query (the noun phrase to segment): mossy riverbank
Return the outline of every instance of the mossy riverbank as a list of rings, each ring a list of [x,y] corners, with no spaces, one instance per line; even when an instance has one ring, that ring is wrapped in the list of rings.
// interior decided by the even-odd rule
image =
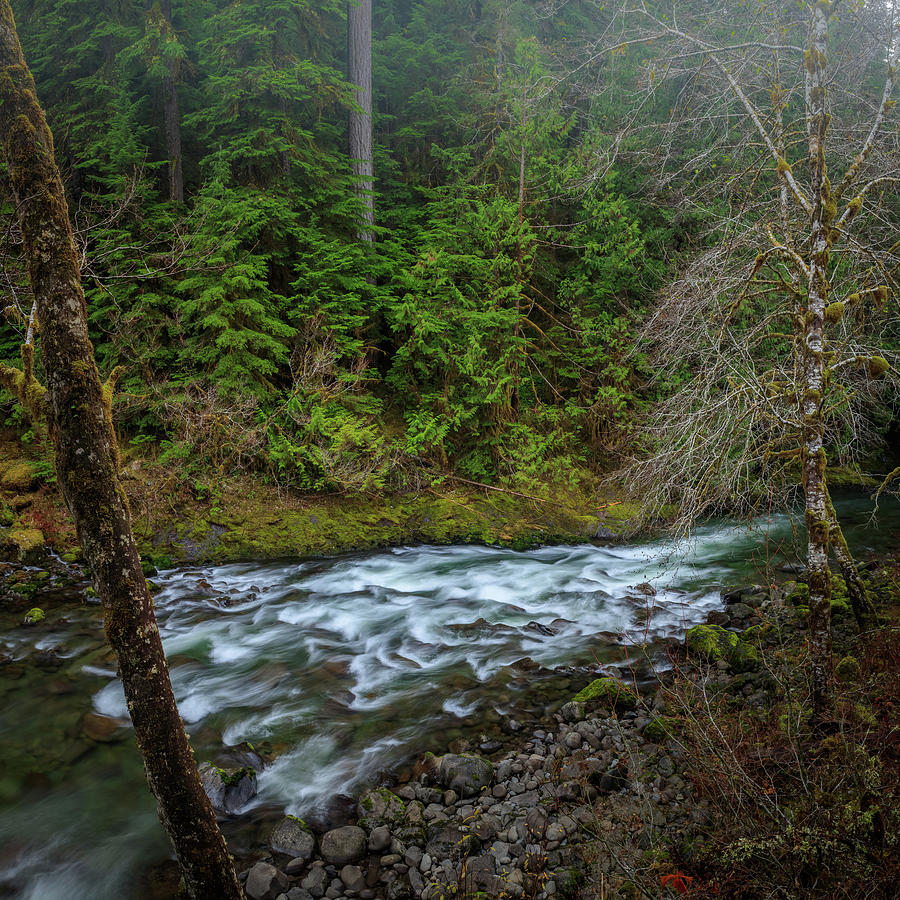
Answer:
[[[122,478],[130,500],[135,533],[143,556],[157,565],[212,563],[329,554],[411,544],[485,543],[523,549],[550,543],[579,543],[593,540],[614,541],[634,534],[640,510],[637,505],[590,483],[576,487],[535,485],[533,490],[512,491],[451,483],[404,494],[362,495],[299,495],[253,478],[224,476],[199,482],[182,478],[176,470],[141,459],[129,461]],[[27,457],[19,444],[7,440],[0,445],[0,489],[2,496],[0,542],[8,558],[23,562],[36,557],[48,545],[61,554],[78,552],[76,538],[67,513],[44,464]]]

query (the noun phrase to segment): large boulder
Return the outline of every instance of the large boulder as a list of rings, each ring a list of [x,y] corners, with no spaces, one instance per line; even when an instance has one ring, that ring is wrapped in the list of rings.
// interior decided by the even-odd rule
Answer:
[[[245,886],[246,895],[252,900],[275,900],[290,887],[290,882],[285,874],[281,872],[273,866],[264,862],[257,862],[250,871]]]
[[[303,820],[293,816],[287,816],[276,825],[270,837],[269,845],[273,852],[280,853],[290,856],[292,860],[301,859],[307,862],[312,859],[315,853],[315,839],[309,828]]]
[[[403,800],[386,788],[378,788],[366,792],[360,799],[358,805],[359,824],[368,830],[384,825],[392,826],[400,823],[404,819],[406,812],[406,806]]]
[[[472,755],[459,755],[447,754],[442,759],[436,775],[438,783],[449,789],[455,791],[461,798],[467,798],[479,795],[485,789],[491,786],[493,779],[493,766],[488,760]]]
[[[320,852],[325,861],[337,866],[342,866],[359,862],[365,857],[367,849],[367,839],[365,831],[357,826],[345,826],[325,833],[320,840]]]

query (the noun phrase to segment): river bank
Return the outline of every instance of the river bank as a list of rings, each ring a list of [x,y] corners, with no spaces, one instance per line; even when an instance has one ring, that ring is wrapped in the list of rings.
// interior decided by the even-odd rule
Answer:
[[[409,494],[349,495],[301,495],[248,476],[212,476],[186,478],[175,468],[138,457],[125,463],[122,480],[131,505],[134,529],[142,554],[151,567],[299,557],[414,544],[455,544],[478,543],[522,549],[548,544],[620,540],[635,533],[641,509],[636,504],[595,481],[574,486],[537,485],[518,491],[468,484],[454,478]],[[75,534],[46,462],[29,457],[20,443],[8,439],[0,443],[0,549],[10,561],[37,561],[48,545],[61,555],[79,558]]]

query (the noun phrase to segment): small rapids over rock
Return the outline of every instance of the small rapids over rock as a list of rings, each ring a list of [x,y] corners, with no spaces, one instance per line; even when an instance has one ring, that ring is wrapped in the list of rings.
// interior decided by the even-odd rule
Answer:
[[[249,741],[267,763],[259,775],[259,791],[239,825],[225,823],[237,852],[252,848],[257,830],[285,811],[314,818],[339,795],[352,794],[427,749],[441,753],[464,740],[486,754],[514,740],[522,719],[555,709],[605,666],[648,673],[650,663],[665,665],[664,638],[679,637],[721,603],[721,585],[757,579],[767,562],[793,561],[792,556],[766,560],[765,538],[790,539],[791,526],[785,517],[756,530],[709,525],[684,544],[661,542],[615,547],[549,547],[523,553],[491,547],[416,547],[312,560],[172,570],[160,576],[156,607],[178,703],[200,761],[221,759],[223,748]],[[140,873],[167,858],[167,848],[131,737],[123,695],[103,635],[99,607],[67,603],[47,607],[46,621],[28,628],[1,614],[0,725],[4,745],[0,787],[0,897],[73,900],[152,896],[139,882]]]

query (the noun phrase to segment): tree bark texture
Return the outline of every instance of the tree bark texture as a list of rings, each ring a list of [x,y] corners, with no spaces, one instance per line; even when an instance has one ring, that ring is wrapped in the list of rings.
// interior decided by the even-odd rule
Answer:
[[[835,208],[825,162],[825,148],[829,119],[826,108],[826,60],[828,11],[820,2],[814,9],[810,43],[805,55],[808,144],[812,209],[810,228],[809,269],[806,311],[802,318],[798,351],[801,376],[801,412],[803,419],[801,452],[806,524],[808,537],[809,634],[812,669],[813,714],[815,721],[822,722],[832,709],[832,653],[830,624],[831,602],[831,575],[828,560],[830,523],[828,495],[825,477],[827,462],[824,446],[825,344],[825,313],[829,283],[828,269],[832,239],[830,234]]]
[[[31,285],[37,308],[46,391],[44,400],[60,486],[73,518],[103,606],[108,639],[117,656],[120,675],[150,787],[158,802],[160,819],[171,840],[179,862],[187,895],[204,900],[238,900],[243,894],[210,803],[200,783],[193,754],[178,713],[153,608],[132,533],[128,505],[118,478],[118,452],[111,420],[111,390],[101,384],[87,330],[87,312],[64,192],[54,157],[52,137],[36,96],[34,82],[25,63],[8,0],[0,0],[0,141],[14,191]]]
[[[372,104],[372,0],[351,0],[348,4],[348,81],[356,86],[355,99],[359,109],[351,110],[349,120],[349,152],[356,181],[356,188],[364,209],[357,237],[362,241],[373,242],[375,217],[374,200],[374,154]]]

